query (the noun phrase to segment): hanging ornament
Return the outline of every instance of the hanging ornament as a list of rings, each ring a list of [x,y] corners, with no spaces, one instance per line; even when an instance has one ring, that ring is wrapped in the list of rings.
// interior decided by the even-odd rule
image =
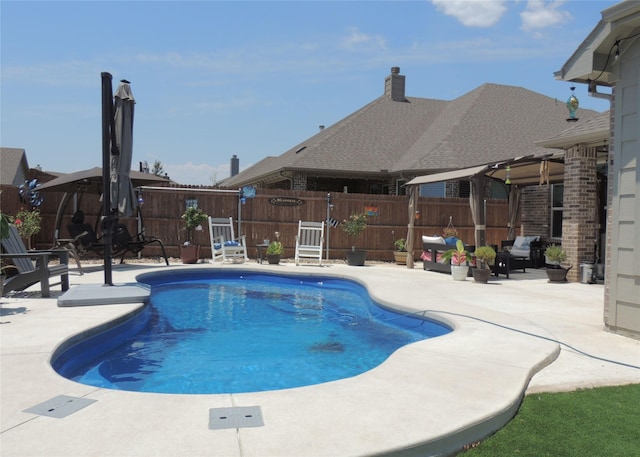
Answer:
[[[579,120],[576,116],[576,112],[579,106],[579,102],[577,98],[574,94],[575,87],[573,86],[569,89],[571,90],[571,94],[569,98],[566,103],[567,108],[569,111],[569,118],[565,119],[569,122],[574,122]]]

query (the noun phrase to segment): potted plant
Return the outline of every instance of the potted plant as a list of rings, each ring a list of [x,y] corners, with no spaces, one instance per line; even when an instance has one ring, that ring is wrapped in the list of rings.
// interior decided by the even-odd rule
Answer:
[[[36,209],[31,211],[22,209],[21,208],[11,220],[16,227],[21,238],[26,239],[27,249],[31,251],[32,247],[31,242],[32,236],[40,232],[42,220],[39,210]]]
[[[445,240],[445,243],[448,244],[455,245],[458,239],[458,231],[454,226],[452,220],[452,216],[450,216],[448,226],[444,227],[442,232],[442,236]]]
[[[348,219],[344,220],[341,226],[345,233],[355,240],[356,237],[366,229],[367,223],[366,214],[362,213],[352,213]],[[353,266],[360,266],[364,265],[366,257],[366,250],[357,250],[354,244],[349,252],[347,252],[347,264]]]
[[[494,265],[496,257],[496,251],[490,246],[481,246],[475,250],[473,255],[475,258],[476,267],[471,269],[475,282],[487,283],[491,275],[492,271],[490,267]]]
[[[546,263],[547,264],[546,271],[549,281],[550,282],[567,282],[566,276],[571,267],[567,268],[563,268],[561,264],[566,260],[566,252],[562,249],[561,245],[552,244],[546,247],[545,253]]]
[[[281,256],[284,252],[283,244],[279,241],[274,241],[269,244],[266,252],[267,258],[269,264],[279,264]]]
[[[186,232],[186,240],[183,245],[180,246],[181,259],[183,263],[188,264],[198,263],[199,255],[200,246],[196,244],[192,244],[193,231],[196,230],[201,229],[201,225],[208,220],[208,216],[200,208],[192,207],[187,208],[181,217],[184,224],[184,229]]]
[[[394,241],[394,259],[397,265],[406,265],[406,262],[408,253],[406,247],[406,239],[401,238]]]
[[[448,250],[443,253],[442,258],[451,262],[451,268],[452,278],[455,280],[465,280],[468,274],[469,267],[468,264],[468,260],[471,254],[466,250],[462,241],[458,239],[456,242],[456,247]]]

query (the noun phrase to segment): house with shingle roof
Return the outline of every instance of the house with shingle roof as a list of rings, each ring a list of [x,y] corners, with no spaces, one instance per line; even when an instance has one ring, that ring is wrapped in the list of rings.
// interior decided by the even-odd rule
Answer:
[[[570,230],[570,235],[562,238],[563,247],[576,252],[573,262],[589,261],[592,257],[589,244],[595,224],[606,226],[602,239],[604,256],[600,259],[606,266],[603,321],[608,330],[640,339],[640,167],[640,39],[640,1],[628,0],[616,4],[602,11],[600,20],[563,66],[555,74],[556,79],[577,83],[592,95],[610,98],[611,112],[607,119],[594,119],[593,133],[585,125],[580,137],[570,138],[571,131],[548,140],[543,144],[565,149],[565,205],[568,210],[563,218]],[[601,168],[607,172],[604,191],[599,194],[574,191],[584,187],[584,183],[593,179],[593,168]],[[593,212],[584,211],[593,200],[601,199],[606,209],[601,218],[594,218]],[[598,128],[603,129],[608,123],[611,131],[600,144],[588,135],[595,135]],[[600,152],[603,148],[609,152],[605,163],[600,163]]]
[[[24,149],[16,148],[8,148],[2,147],[0,150],[0,184],[3,185],[19,186],[25,182],[29,176],[29,168],[26,153]]]
[[[221,181],[221,185],[227,187],[255,186],[259,188],[272,188],[363,193],[402,193],[402,184],[413,177],[523,156],[549,155],[549,149],[536,144],[537,140],[547,138],[566,127],[567,109],[563,102],[520,87],[487,83],[452,101],[408,97],[405,93],[405,76],[399,74],[400,68],[394,67],[385,79],[384,94],[335,124],[326,128],[277,157],[268,157],[236,175]],[[580,123],[596,115],[596,111],[580,110]]]

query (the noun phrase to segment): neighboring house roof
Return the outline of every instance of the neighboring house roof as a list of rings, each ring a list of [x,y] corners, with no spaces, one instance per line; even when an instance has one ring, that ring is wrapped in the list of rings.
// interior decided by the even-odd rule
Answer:
[[[333,125],[321,131],[277,157],[268,157],[233,177],[226,179],[222,184],[226,186],[233,186],[235,182],[244,183],[283,170],[312,172],[318,171],[365,175],[379,173],[383,170],[390,171],[406,152],[420,137],[447,104],[445,101],[407,97],[406,101],[395,101],[382,96]]]
[[[323,130],[277,157],[268,157],[240,173],[223,181],[221,185],[232,187],[263,181],[278,180],[283,173],[296,171],[333,176],[362,177],[380,175],[412,176],[481,164],[526,155],[544,155],[550,152],[534,142],[556,132],[566,125],[568,113],[565,103],[520,87],[492,84],[484,84],[476,89],[452,101],[448,101],[410,97],[391,97],[389,92],[333,125]],[[597,115],[595,111],[581,110],[577,113],[582,121]]]
[[[0,184],[7,185],[19,186],[27,180],[29,175],[29,168],[25,151],[24,149],[14,148],[4,148],[0,148]]]

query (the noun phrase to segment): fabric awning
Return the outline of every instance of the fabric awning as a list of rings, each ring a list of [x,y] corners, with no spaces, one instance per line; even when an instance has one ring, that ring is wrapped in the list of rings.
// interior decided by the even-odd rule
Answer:
[[[405,186],[418,185],[444,181],[457,180],[469,178],[475,175],[487,171],[487,166],[483,165],[474,167],[454,170],[450,171],[419,176],[404,184]]]
[[[404,185],[411,186],[453,180],[470,179],[474,176],[482,174],[489,178],[505,182],[508,172],[511,183],[521,187],[525,186],[560,182],[564,181],[564,162],[553,155],[547,155],[538,157],[525,157],[517,158],[507,161],[459,169],[415,177]]]

